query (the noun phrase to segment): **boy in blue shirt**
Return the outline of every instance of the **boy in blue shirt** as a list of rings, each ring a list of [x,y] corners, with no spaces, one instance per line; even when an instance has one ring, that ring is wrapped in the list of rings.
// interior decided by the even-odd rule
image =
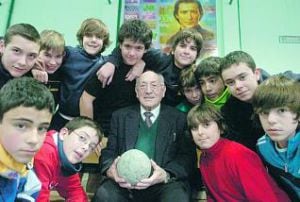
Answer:
[[[59,69],[61,67],[65,53],[65,42],[64,38],[62,34],[54,30],[44,30],[40,33],[41,39],[41,47],[38,59],[36,64],[32,72],[33,76],[40,81],[45,83],[45,84],[52,93],[54,97],[56,105],[59,103],[60,95],[60,87],[62,80],[62,75]],[[44,71],[42,74],[40,70]]]
[[[299,82],[281,75],[277,75],[270,78],[259,85],[254,94],[252,103],[255,111],[258,115],[262,126],[266,134],[258,140],[257,145],[258,151],[267,165],[269,172],[278,183],[288,194],[292,201],[300,201],[300,132],[299,128],[300,114],[300,84]]]
[[[101,54],[109,44],[109,34],[107,26],[100,20],[95,18],[89,18],[83,21],[76,35],[80,46],[74,47],[69,46],[65,47],[65,53],[62,65],[59,70],[62,76],[59,109],[53,117],[50,128],[56,130],[60,130],[66,123],[79,115],[79,100],[84,88],[85,84],[91,75],[95,74],[106,59]]]

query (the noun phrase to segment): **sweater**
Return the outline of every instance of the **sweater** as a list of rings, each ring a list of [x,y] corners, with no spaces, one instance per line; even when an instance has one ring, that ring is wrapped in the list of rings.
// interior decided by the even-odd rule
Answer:
[[[269,201],[267,202],[276,201],[289,201],[288,196],[282,191],[268,174],[262,162],[257,154],[240,144],[226,139],[221,138],[217,143],[210,148],[203,151],[200,162],[200,170],[202,174],[204,184],[207,189],[208,197],[208,201]]]
[[[83,202],[87,201],[87,196],[81,184],[79,174],[77,173],[68,176],[63,173],[61,158],[60,158],[57,144],[58,142],[58,133],[55,131],[49,131],[46,136],[45,142],[40,150],[35,157],[34,166],[37,174],[42,184],[42,188],[39,196],[36,202],[43,201],[49,201],[50,193],[51,190],[57,190],[60,195],[68,201],[77,202]]]
[[[68,46],[65,50],[66,50],[66,54],[64,58],[64,62],[63,63],[59,70],[63,76],[61,84],[61,88],[60,107],[60,112],[65,115],[74,117],[79,115],[79,100],[82,93],[84,89],[85,84],[88,80],[91,75],[96,74],[96,72],[105,61],[104,57],[100,55],[94,56],[88,54],[83,48],[79,47],[72,47]]]

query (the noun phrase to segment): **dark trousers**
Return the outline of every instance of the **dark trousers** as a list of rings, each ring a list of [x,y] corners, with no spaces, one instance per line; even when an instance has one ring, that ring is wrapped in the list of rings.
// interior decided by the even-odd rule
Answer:
[[[185,183],[180,181],[176,181],[165,184],[157,184],[150,187],[144,190],[130,190],[119,187],[119,185],[112,180],[107,177],[102,183],[96,192],[92,201],[95,202],[130,202],[128,201],[141,202],[186,202],[190,201],[191,196],[190,195],[190,191],[189,186]]]

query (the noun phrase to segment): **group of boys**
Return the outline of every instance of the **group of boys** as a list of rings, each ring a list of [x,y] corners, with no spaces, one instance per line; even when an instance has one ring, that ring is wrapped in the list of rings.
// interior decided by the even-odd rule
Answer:
[[[189,201],[191,193],[188,180],[196,160],[196,146],[202,150],[199,166],[209,200],[226,201],[261,200],[279,201],[300,200],[299,170],[300,146],[299,122],[300,118],[299,89],[299,78],[291,79],[283,75],[271,77],[259,85],[260,81],[265,75],[257,69],[254,61],[250,55],[242,51],[231,52],[223,58],[209,57],[194,65],[202,47],[202,37],[197,31],[187,29],[176,34],[170,56],[161,51],[151,48],[152,32],[148,25],[140,20],[125,21],[118,34],[118,47],[107,57],[100,55],[110,43],[108,30],[105,24],[98,19],[90,18],[83,22],[77,34],[79,47],[67,47],[61,34],[52,30],[45,30],[40,35],[34,27],[28,24],[17,24],[10,27],[0,44],[1,59],[0,70],[0,144],[1,148],[0,201],[12,201],[16,198],[41,201],[48,200],[50,191],[55,189],[67,200],[87,201],[87,197],[80,183],[78,172],[81,168],[81,161],[95,149],[101,140],[103,134],[108,137],[108,144],[100,158],[101,172],[104,177],[93,201],[138,200]],[[138,148],[147,154],[152,160],[153,174],[135,185],[128,183],[118,176],[116,165],[121,154],[131,148]],[[45,83],[55,96],[55,101],[47,88],[35,80],[24,75],[32,76]],[[266,163],[275,182],[269,175],[260,159]],[[151,114],[151,124],[146,124],[146,113]],[[190,141],[190,135],[185,132],[188,128],[196,145]],[[256,112],[261,124],[252,119]],[[252,179],[256,177],[261,182],[259,187]],[[255,152],[257,146],[261,159]],[[220,138],[221,134],[231,140]],[[33,166],[39,180],[34,175]]]
[[[253,59],[250,55],[242,51],[233,51],[223,58],[211,57],[202,60],[194,69],[194,78],[185,77],[183,84],[196,79],[204,97],[201,104],[193,108],[188,115],[188,123],[195,143],[201,149],[202,153],[199,165],[204,184],[207,190],[208,196],[214,200],[238,201],[243,200],[258,200],[254,197],[268,200],[272,198],[276,201],[289,200],[277,188],[275,183],[266,178],[265,171],[257,155],[251,151],[256,151],[267,166],[269,172],[280,187],[287,193],[289,198],[293,201],[299,200],[300,193],[299,172],[299,163],[295,163],[299,158],[300,145],[299,138],[299,100],[300,75],[288,71],[278,75],[270,76],[263,70],[257,68]],[[250,179],[258,177],[260,182],[269,182],[261,187],[256,184],[251,185]],[[247,158],[245,153],[239,150],[241,146],[248,154],[254,155],[256,160],[251,157]],[[227,138],[241,144],[234,146],[227,142]],[[238,169],[243,169],[243,175],[236,176],[229,172],[239,173]],[[257,160],[256,168],[262,169],[258,172],[252,166]],[[185,89],[184,93],[191,90],[191,86],[187,85]],[[213,122],[218,128],[210,129]],[[222,164],[227,165],[221,169],[225,174],[219,171]],[[268,186],[272,187],[273,191],[266,191]],[[220,138],[221,133],[226,139]],[[235,178],[234,184],[229,184]],[[238,193],[246,194],[240,197]],[[191,107],[193,102],[188,102]],[[220,111],[215,111],[218,107]],[[250,192],[248,197],[246,192]],[[241,154],[242,161],[239,157]]]
[[[56,187],[62,196],[71,200],[87,201],[87,197],[80,183],[78,172],[81,166],[80,162],[91,153],[101,140],[102,134],[99,127],[93,120],[83,117],[79,117],[74,119],[64,126],[59,132],[53,131],[47,132],[52,116],[55,112],[55,104],[53,96],[47,87],[41,84],[36,80],[30,77],[30,70],[36,65],[47,70],[51,75],[60,65],[64,56],[64,41],[62,37],[59,33],[53,31],[47,30],[39,34],[35,28],[29,24],[20,23],[12,26],[8,29],[3,39],[0,43],[1,51],[1,64],[0,68],[1,90],[0,92],[1,96],[0,106],[1,110],[1,154],[0,201],[14,201],[18,200],[35,201],[49,200],[49,194],[51,189]],[[55,92],[57,88],[53,88],[52,83],[49,81],[49,88]],[[55,36],[55,43],[50,43],[54,41],[48,39]],[[31,169],[34,167],[35,172]]]

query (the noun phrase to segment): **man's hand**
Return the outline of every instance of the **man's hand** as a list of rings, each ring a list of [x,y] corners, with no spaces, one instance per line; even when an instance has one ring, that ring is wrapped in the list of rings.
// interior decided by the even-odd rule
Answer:
[[[114,161],[112,165],[110,167],[106,172],[106,174],[109,178],[113,179],[116,183],[118,183],[120,187],[129,189],[133,189],[132,185],[130,183],[126,182],[124,178],[122,178],[118,175],[117,168],[116,166],[118,161],[119,161],[120,157],[117,157]]]
[[[153,168],[153,174],[149,178],[143,179],[135,185],[133,186],[135,190],[136,189],[140,190],[142,189],[146,189],[151,186],[156,184],[165,182],[165,180],[167,177],[167,173],[164,169],[159,166],[152,160],[151,159],[151,163]]]
[[[142,60],[141,60],[133,66],[127,74],[125,80],[128,81],[132,81],[137,78],[143,73],[145,66],[145,62]]]
[[[102,88],[106,87],[105,86],[110,84],[112,80],[115,70],[115,68],[114,64],[110,63],[111,62],[106,62],[105,64],[101,66],[101,68],[97,71],[96,75],[97,73],[98,80],[100,80],[102,84]]]

